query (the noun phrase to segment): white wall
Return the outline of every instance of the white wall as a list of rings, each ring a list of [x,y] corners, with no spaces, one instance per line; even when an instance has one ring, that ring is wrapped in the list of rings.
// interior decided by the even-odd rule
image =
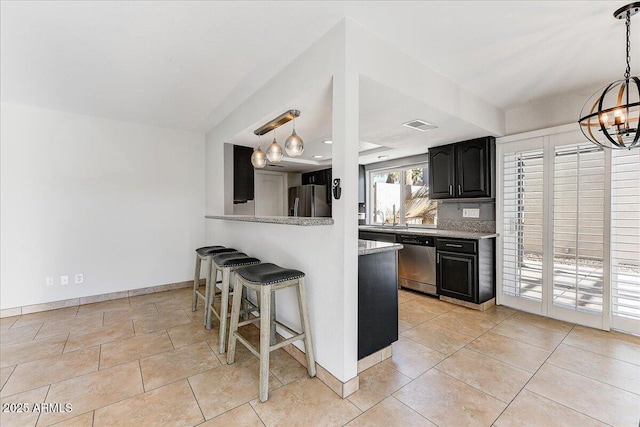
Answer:
[[[230,212],[231,192],[228,181],[222,185],[227,174],[224,163],[224,143],[240,131],[264,117],[287,110],[287,104],[312,88],[323,86],[333,79],[334,85],[334,125],[333,140],[334,175],[343,178],[343,198],[333,204],[335,225],[331,226],[309,227],[211,220],[207,224],[207,244],[217,243],[234,247],[268,262],[302,270],[307,274],[308,296],[313,337],[318,363],[338,378],[345,381],[357,375],[357,219],[354,214],[349,239],[350,250],[345,253],[345,209],[335,207],[353,198],[353,212],[357,212],[357,135],[353,142],[355,155],[353,185],[347,185],[343,176],[344,166],[339,166],[343,155],[345,136],[344,130],[336,131],[336,100],[344,99],[344,95],[336,94],[336,80],[344,80],[345,42],[345,26],[343,22],[330,31],[265,85],[207,134],[206,142],[207,176],[207,213],[217,215]],[[278,293],[278,318],[294,327],[298,325],[297,308],[293,293],[287,290]],[[357,110],[351,127],[358,129]],[[344,92],[344,81],[340,86]]]
[[[506,111],[506,131],[505,135],[511,135],[573,123],[579,128],[577,123],[582,109],[584,105],[593,94],[602,89],[603,84],[598,84],[573,93],[565,93],[557,94],[530,102]]]
[[[1,305],[3,309],[159,285],[193,279],[193,249],[204,242],[204,134],[152,127],[9,104],[1,104]],[[73,284],[74,273],[84,273],[84,284]],[[52,288],[45,285],[45,276],[55,276],[55,284]],[[60,285],[60,275],[70,275],[70,285]]]

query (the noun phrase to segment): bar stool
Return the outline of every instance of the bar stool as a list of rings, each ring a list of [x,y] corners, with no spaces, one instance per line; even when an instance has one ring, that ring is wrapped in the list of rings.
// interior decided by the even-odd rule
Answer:
[[[241,252],[223,253],[212,257],[216,278],[219,270],[222,276],[220,298],[221,303],[220,312],[216,311],[214,305],[217,295],[217,285],[210,288],[208,301],[206,302],[207,312],[206,328],[211,330],[211,314],[214,314],[220,322],[219,333],[219,354],[225,354],[227,319],[229,315],[228,310],[229,294],[234,295],[234,298],[242,298],[242,292],[238,294],[230,292],[230,288],[234,286],[235,270],[246,266],[260,264],[261,260],[249,256]]]
[[[198,298],[202,298],[205,303],[204,323],[206,327],[207,313],[206,306],[207,296],[212,278],[212,260],[213,256],[223,253],[237,252],[237,250],[233,248],[227,248],[223,246],[207,246],[196,249],[196,259],[194,279],[192,303],[192,311],[197,311],[197,306]],[[201,265],[202,261],[207,261],[207,269],[205,287],[205,292],[203,293],[199,290],[200,286],[200,279]],[[217,282],[217,272],[214,278],[214,282]]]
[[[239,296],[244,288],[255,291],[259,298],[259,317],[239,322],[241,298],[233,298],[229,337],[228,356],[227,360],[229,364],[234,364],[236,339],[260,359],[260,383],[259,396],[261,402],[265,402],[268,398],[269,360],[270,352],[285,346],[298,340],[303,340],[307,362],[308,373],[310,377],[316,376],[316,370],[307,304],[304,273],[297,270],[283,268],[271,263],[264,263],[241,268],[236,271],[235,291]],[[275,318],[275,303],[272,307],[272,292],[292,286],[296,286],[302,332],[298,333],[279,322]],[[238,333],[238,328],[259,321],[260,328],[260,346],[259,351]],[[276,324],[294,336],[277,343],[271,340],[271,330]]]

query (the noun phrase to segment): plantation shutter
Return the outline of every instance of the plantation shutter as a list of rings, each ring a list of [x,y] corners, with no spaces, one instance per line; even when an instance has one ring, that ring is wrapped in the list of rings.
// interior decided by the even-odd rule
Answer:
[[[611,197],[611,258],[612,326],[627,330],[634,330],[628,322],[635,320],[636,333],[638,331],[637,326],[640,319],[640,150],[616,150],[612,152]]]
[[[589,142],[559,146],[554,149],[553,219],[553,305],[577,311],[591,313],[602,313],[603,308],[605,211],[605,157],[602,149]]]
[[[535,149],[504,154],[503,160],[503,231],[502,293],[506,295],[539,301],[542,299],[543,213],[543,149]]]

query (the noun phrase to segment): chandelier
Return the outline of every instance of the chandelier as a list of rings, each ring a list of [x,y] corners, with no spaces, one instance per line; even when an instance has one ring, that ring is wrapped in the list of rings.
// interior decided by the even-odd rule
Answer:
[[[615,81],[593,95],[587,102],[582,109],[579,120],[580,128],[585,136],[592,142],[605,148],[616,149],[629,149],[640,146],[640,133],[638,132],[640,115],[640,77],[630,75],[630,18],[640,11],[640,2],[633,2],[615,11],[613,15],[617,19],[626,19],[626,70],[623,79]]]

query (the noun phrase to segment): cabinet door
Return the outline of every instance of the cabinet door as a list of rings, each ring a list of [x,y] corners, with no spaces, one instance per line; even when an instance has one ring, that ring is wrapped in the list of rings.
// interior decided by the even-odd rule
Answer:
[[[234,165],[234,172],[233,181],[234,185],[233,189],[234,199],[234,203],[245,203],[246,201],[254,199],[254,169],[251,163],[251,156],[254,150],[250,147],[248,147],[233,145]]]
[[[492,197],[492,162],[493,164],[491,142],[492,138],[481,138],[460,143],[455,145],[456,163],[456,184],[455,193],[457,197]]]
[[[454,197],[453,187],[454,187],[455,168],[454,149],[453,145],[437,147],[429,149],[429,197],[432,199],[444,199]]]
[[[332,169],[327,169],[323,171],[322,170],[324,178],[326,189],[326,196],[327,200],[326,200],[328,204],[332,204],[333,197],[332,196]]]
[[[364,165],[359,165],[358,189],[358,203],[362,203],[362,204],[366,203],[366,190],[365,188],[366,184],[365,173],[365,169]]]
[[[315,172],[316,176],[316,179],[314,183],[318,185],[327,185],[331,184],[332,170],[333,169],[322,169],[324,170],[317,171]]]
[[[466,301],[477,303],[477,292],[478,288],[477,279],[477,256],[475,255],[438,251],[437,258],[437,278],[436,276],[438,294]]]
[[[314,184],[313,183],[314,173],[303,173],[301,179],[302,185]]]

